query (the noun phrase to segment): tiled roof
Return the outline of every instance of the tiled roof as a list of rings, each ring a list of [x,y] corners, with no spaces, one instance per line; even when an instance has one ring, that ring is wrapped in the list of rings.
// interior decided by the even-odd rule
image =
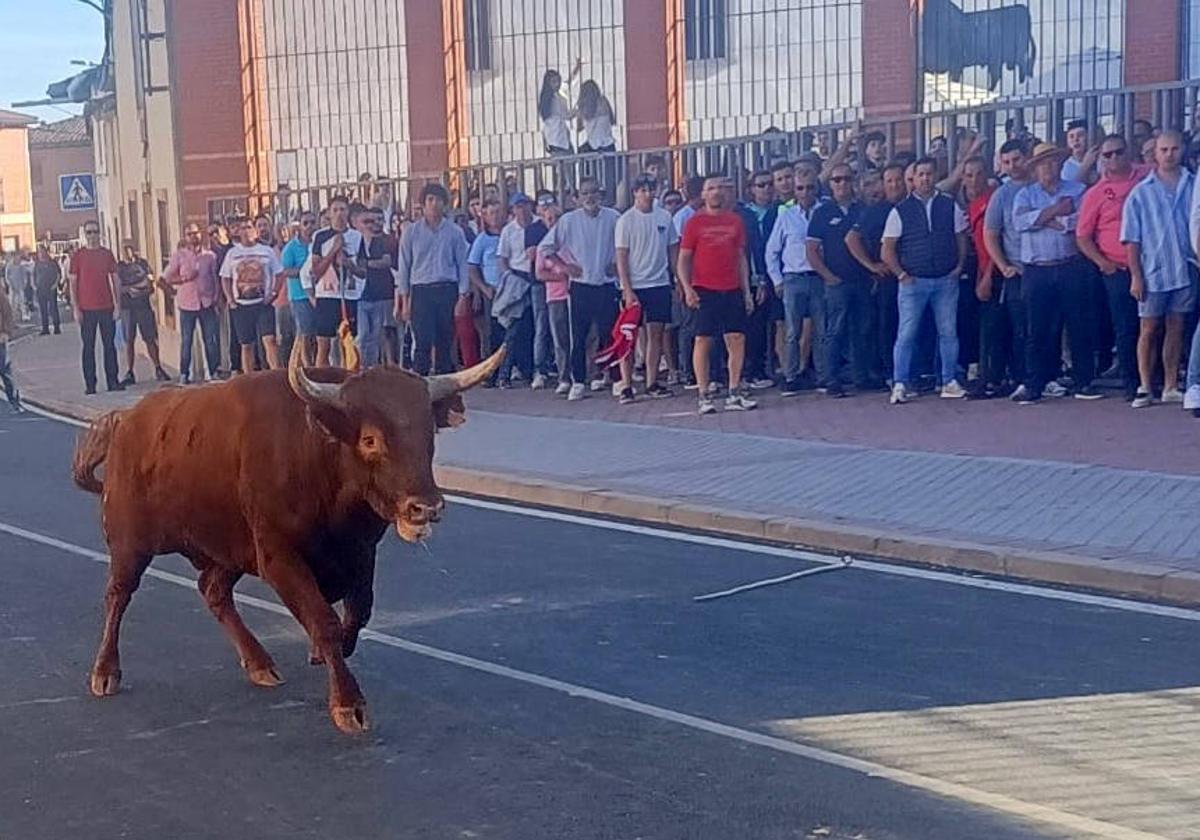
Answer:
[[[82,116],[75,116],[67,119],[52,123],[44,124],[30,129],[29,136],[29,143],[32,148],[42,147],[90,145],[91,139],[88,133],[86,121]]]

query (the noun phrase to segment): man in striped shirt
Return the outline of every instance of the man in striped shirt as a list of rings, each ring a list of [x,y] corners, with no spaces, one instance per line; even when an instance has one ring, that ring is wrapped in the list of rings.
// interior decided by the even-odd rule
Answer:
[[[1166,327],[1162,353],[1164,386],[1162,396],[1163,403],[1183,402],[1183,395],[1178,386],[1178,370],[1182,348],[1184,322],[1195,306],[1195,251],[1190,238],[1189,225],[1194,183],[1193,175],[1182,167],[1183,139],[1179,132],[1170,129],[1158,136],[1155,147],[1156,169],[1131,191],[1123,211],[1121,240],[1126,246],[1131,275],[1130,292],[1138,302],[1140,325],[1137,353],[1140,385],[1131,405],[1135,408],[1148,407],[1152,401],[1152,383],[1158,338],[1165,322]]]

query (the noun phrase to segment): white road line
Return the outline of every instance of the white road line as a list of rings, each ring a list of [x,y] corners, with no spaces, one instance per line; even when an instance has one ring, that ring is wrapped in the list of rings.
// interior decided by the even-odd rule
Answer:
[[[840,558],[807,550],[770,545],[598,518],[559,511],[521,506],[448,493],[447,500],[470,507],[693,544],[825,565],[841,565]],[[1128,599],[1084,593],[1000,580],[866,560],[855,557],[852,568],[868,572],[1060,601],[1189,621],[1200,621],[1200,611]],[[91,424],[29,405],[31,411],[44,417],[78,427],[86,427]]]
[[[1200,611],[1133,600],[1049,588],[987,578],[969,577],[964,574],[888,564],[854,557],[851,569],[1028,596],[1192,621],[1200,621]],[[505,503],[457,495],[447,495],[447,500],[471,507],[682,542],[826,565],[842,565],[839,558],[810,551],[755,543],[596,518],[552,510],[522,507]]]
[[[26,402],[24,406],[30,413],[34,414],[69,425],[84,428],[88,427],[90,424],[75,418],[55,413]]]
[[[378,631],[364,630],[360,638],[413,654],[590,701],[709,734],[757,746],[906,786],[1073,832],[1115,840],[1165,840],[1162,837],[1080,815],[896,768],[726,724],[549,677],[411,641]],[[0,521],[1,532],[98,562],[108,562],[106,554]],[[291,614],[280,604],[235,592],[234,598],[239,604],[286,616]],[[146,573],[150,577],[191,589],[197,587],[194,579],[150,568]]]

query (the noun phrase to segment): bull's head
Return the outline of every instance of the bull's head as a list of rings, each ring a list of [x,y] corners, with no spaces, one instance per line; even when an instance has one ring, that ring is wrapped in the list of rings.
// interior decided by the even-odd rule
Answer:
[[[362,485],[364,499],[380,518],[393,522],[400,537],[411,543],[428,537],[445,504],[434,480],[432,467],[435,429],[457,426],[466,421],[461,393],[483,382],[499,367],[504,355],[503,347],[484,362],[458,373],[425,378],[394,367],[375,367],[354,376],[335,369],[316,369],[307,373],[294,352],[288,371],[291,389],[305,403],[314,421],[350,450],[345,455],[350,472],[345,483]]]

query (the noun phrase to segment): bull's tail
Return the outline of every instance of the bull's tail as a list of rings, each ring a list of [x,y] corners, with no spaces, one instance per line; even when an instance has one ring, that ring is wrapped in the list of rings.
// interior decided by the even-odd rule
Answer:
[[[120,412],[113,411],[106,414],[95,421],[79,438],[74,455],[72,472],[75,483],[83,490],[99,494],[103,489],[103,482],[95,476],[95,472],[106,460],[112,436],[120,421]]]

